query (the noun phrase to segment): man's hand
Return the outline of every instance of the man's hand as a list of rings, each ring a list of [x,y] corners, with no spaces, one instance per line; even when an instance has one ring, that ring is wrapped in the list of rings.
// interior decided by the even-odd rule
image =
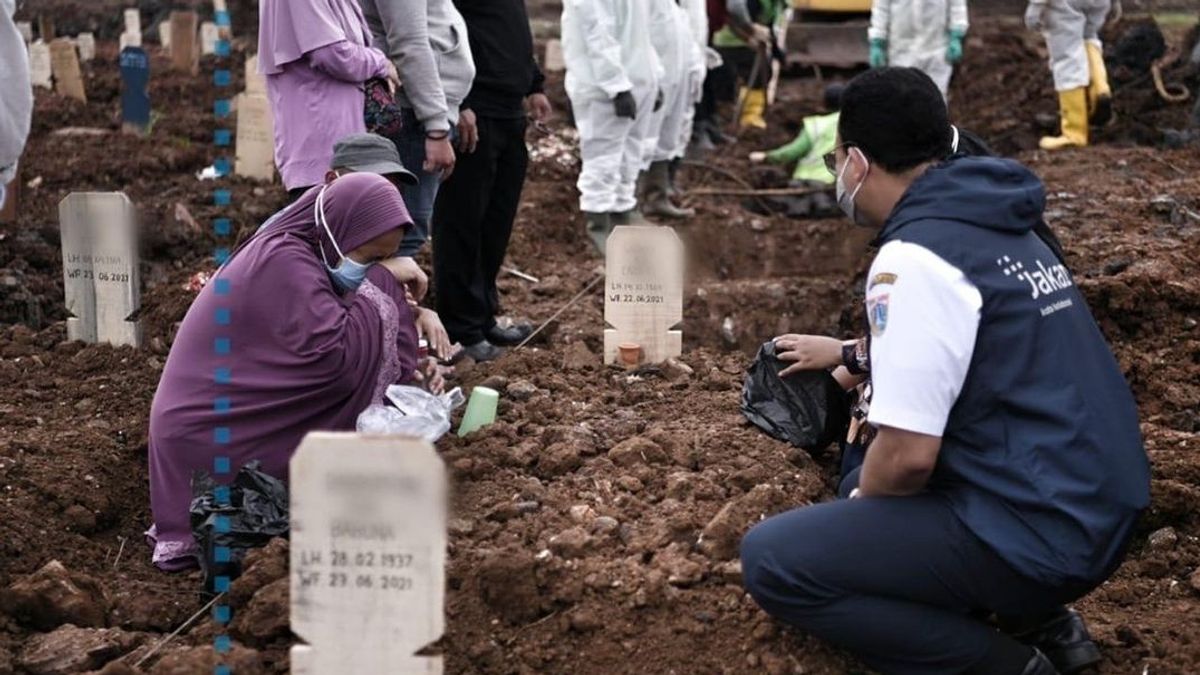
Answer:
[[[389,90],[393,95],[401,88],[401,80],[397,68],[393,62],[389,60],[388,63],[388,70],[386,77],[389,86]]]
[[[429,283],[427,275],[411,257],[393,257],[385,260],[380,263],[391,272],[398,283],[405,287],[409,295],[419,303],[426,295]]]
[[[459,151],[465,154],[472,154],[478,146],[479,134],[475,113],[469,109],[461,109],[458,126],[459,138],[458,147]]]
[[[749,41],[754,46],[761,48],[771,46],[773,43],[771,31],[769,27],[755,22],[752,27],[751,33]]]
[[[619,92],[614,98],[613,101],[616,116],[635,120],[637,115],[637,104],[630,91]]]
[[[915,494],[923,490],[935,468],[942,440],[940,436],[933,436],[880,425],[877,435],[868,448],[859,481],[860,497],[885,496],[905,496]]]
[[[425,144],[426,156],[422,169],[429,173],[441,173],[441,179],[445,180],[449,178],[453,171],[456,159],[452,144],[448,135],[439,139],[427,138]]]
[[[1047,4],[1043,1],[1034,0],[1029,3],[1026,11],[1024,19],[1027,28],[1034,31],[1041,31],[1044,25],[1044,16]]]
[[[547,96],[543,93],[534,93],[527,97],[527,101],[530,118],[535,122],[542,123],[547,122],[553,113],[553,108]]]
[[[416,307],[415,310],[417,314],[415,322],[420,334],[426,338],[431,353],[441,360],[450,357],[452,347],[447,333],[437,313],[427,308]]]
[[[806,370],[822,370],[834,367],[841,363],[842,341],[830,337],[807,335],[787,334],[775,338],[776,357],[782,361],[792,361],[795,362],[779,373],[780,377],[786,377],[794,373]]]

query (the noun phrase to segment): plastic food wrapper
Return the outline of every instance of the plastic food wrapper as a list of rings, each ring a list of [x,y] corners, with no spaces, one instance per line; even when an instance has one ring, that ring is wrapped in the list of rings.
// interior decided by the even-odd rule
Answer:
[[[213,593],[215,577],[235,578],[240,575],[242,559],[250,549],[266,545],[272,538],[287,535],[289,528],[289,495],[286,483],[261,471],[259,462],[253,460],[241,468],[231,483],[219,486],[209,475],[202,473],[193,480],[193,500],[190,506],[191,523],[194,537],[201,550],[200,555],[207,589]],[[228,489],[228,498],[217,499],[217,488]],[[228,549],[228,557],[223,550],[219,556],[217,549]]]
[[[356,424],[357,432],[371,434],[396,434],[423,438],[434,443],[451,429],[451,412],[463,404],[465,398],[460,388],[456,388],[439,396],[432,394],[421,388],[407,385],[392,385],[387,388],[386,396],[391,405],[371,405],[359,415]]]
[[[780,379],[779,372],[789,365],[776,357],[774,341],[767,341],[761,348],[747,372],[741,400],[741,411],[747,419],[773,437],[810,451],[819,451],[836,441],[844,438],[848,428],[850,398],[830,373],[824,370],[802,371]]]

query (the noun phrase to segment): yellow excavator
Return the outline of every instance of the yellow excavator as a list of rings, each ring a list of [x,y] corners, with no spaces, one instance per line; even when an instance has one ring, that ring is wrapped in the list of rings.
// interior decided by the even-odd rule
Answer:
[[[786,33],[788,62],[810,66],[822,66],[846,68],[868,64],[868,46],[867,31],[871,9],[871,0],[792,0],[793,13]]]

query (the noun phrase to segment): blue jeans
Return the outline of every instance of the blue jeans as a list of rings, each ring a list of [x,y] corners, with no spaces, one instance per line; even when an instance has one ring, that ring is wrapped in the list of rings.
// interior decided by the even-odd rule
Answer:
[[[404,166],[418,177],[418,184],[401,186],[401,193],[407,208],[413,220],[413,227],[406,232],[397,255],[404,257],[413,257],[428,239],[430,223],[442,175],[424,171],[426,135],[422,125],[411,108],[404,108],[402,112],[403,118],[403,129],[394,141]],[[452,126],[450,138],[452,143],[457,139],[457,128]]]

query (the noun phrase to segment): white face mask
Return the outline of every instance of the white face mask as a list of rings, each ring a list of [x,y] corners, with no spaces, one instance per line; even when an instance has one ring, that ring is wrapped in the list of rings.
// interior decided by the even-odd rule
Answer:
[[[864,154],[857,147],[848,147],[847,152],[847,158],[837,176],[836,181],[836,197],[838,205],[841,209],[856,225],[863,226],[870,225],[861,219],[861,215],[857,210],[854,200],[864,184],[870,169],[870,165]],[[867,166],[862,178],[851,193],[847,191],[843,180],[853,152],[857,152]]]
[[[356,291],[366,277],[369,265],[357,262],[347,257],[341,250],[333,236],[325,218],[323,208],[324,195],[327,188],[323,186],[314,205],[314,213],[317,223],[323,226],[333,247],[340,257],[340,262],[336,268],[329,266],[323,247],[317,244],[325,265],[336,285],[343,291]]]

